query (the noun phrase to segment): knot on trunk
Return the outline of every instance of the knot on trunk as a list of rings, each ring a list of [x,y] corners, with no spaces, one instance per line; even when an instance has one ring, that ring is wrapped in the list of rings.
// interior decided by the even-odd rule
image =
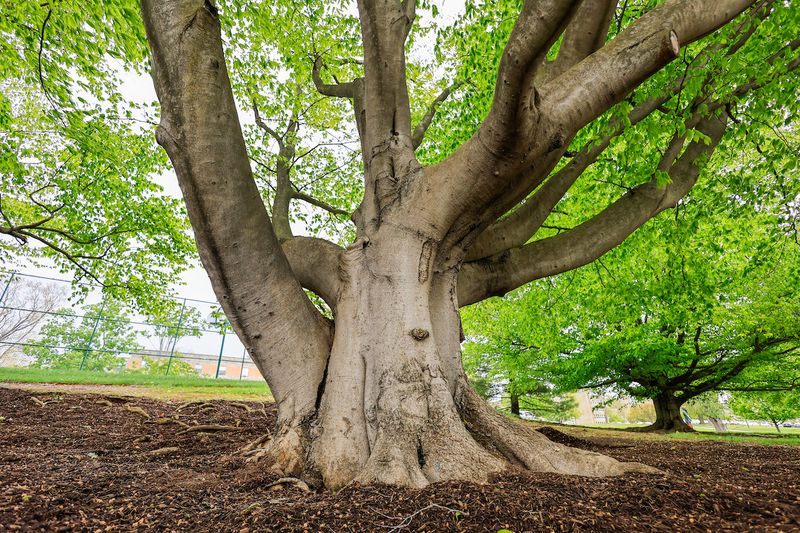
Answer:
[[[410,335],[417,341],[421,341],[429,337],[430,333],[426,330],[421,328],[415,328],[410,331]]]

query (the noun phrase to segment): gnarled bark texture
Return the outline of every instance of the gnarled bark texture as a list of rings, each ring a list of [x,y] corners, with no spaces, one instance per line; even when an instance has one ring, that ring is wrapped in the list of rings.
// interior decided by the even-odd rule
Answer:
[[[656,419],[653,424],[642,429],[647,431],[682,432],[689,432],[694,430],[684,421],[681,412],[681,407],[683,403],[671,391],[666,391],[653,398],[653,402],[656,414]]]
[[[157,137],[175,166],[203,262],[223,308],[271,387],[279,406],[279,423],[267,449],[281,471],[334,489],[351,482],[379,482],[415,486],[456,478],[480,480],[511,466],[546,472],[600,476],[653,469],[553,443],[540,434],[495,412],[470,390],[461,366],[459,306],[589,262],[607,251],[660,211],[675,204],[697,180],[701,158],[709,156],[726,128],[722,103],[691,125],[713,138],[709,145],[676,137],[661,166],[673,179],[666,188],[649,180],[584,224],[555,237],[526,244],[581,171],[591,164],[605,147],[586,149],[573,169],[548,177],[577,132],[675,57],[680,47],[722,26],[754,2],[743,0],[670,0],[651,10],[606,44],[606,33],[616,2],[605,0],[565,1],[541,0],[525,2],[500,64],[493,108],[473,138],[440,164],[424,168],[413,154],[432,118],[412,126],[405,72],[405,42],[415,17],[414,0],[358,0],[364,53],[364,77],[344,84],[324,84],[317,60],[313,80],[323,94],[352,99],[363,151],[365,196],[353,218],[358,238],[346,250],[320,239],[293,238],[283,215],[274,228],[253,181],[223,55],[217,10],[209,0],[142,0],[142,9],[153,58],[154,79],[163,112]],[[511,235],[496,242],[480,235],[505,233],[496,220],[541,186],[519,223],[500,222]],[[309,303],[302,286],[320,294],[335,312],[335,328]],[[556,62],[544,62],[546,52],[567,31]],[[658,107],[658,102],[632,111],[632,124]],[[431,104],[431,113],[448,92]]]

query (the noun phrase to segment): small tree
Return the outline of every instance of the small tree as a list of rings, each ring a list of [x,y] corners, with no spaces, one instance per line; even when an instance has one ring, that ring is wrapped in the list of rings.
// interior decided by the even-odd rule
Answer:
[[[118,368],[125,364],[122,354],[140,351],[141,347],[136,341],[136,336],[131,328],[127,310],[120,303],[113,301],[103,303],[83,306],[83,315],[79,315],[69,308],[62,309],[43,326],[35,345],[29,345],[24,348],[24,353],[34,359],[32,366],[43,368],[64,369],[77,369],[106,371]]]
[[[170,365],[169,360],[164,358],[158,358],[146,356],[142,356],[142,363],[141,367],[133,370],[132,372],[149,375],[165,375],[169,365],[169,375],[174,376],[194,376],[198,374],[191,364],[180,360],[180,354],[176,353],[173,360]]]
[[[20,352],[19,345],[27,340],[36,333],[38,328],[58,306],[65,295],[51,284],[36,282],[15,276],[0,286],[3,296],[0,306],[0,366],[13,358],[13,354]]]
[[[693,398],[687,401],[686,405],[686,409],[690,417],[699,419],[700,423],[705,423],[705,419],[716,418],[720,418],[725,414],[725,410],[719,399],[719,391],[709,391]]]
[[[749,392],[734,392],[730,398],[729,405],[735,415],[752,419],[770,421],[779,433],[781,432],[780,425],[788,420],[800,418],[800,390],[787,391]]]

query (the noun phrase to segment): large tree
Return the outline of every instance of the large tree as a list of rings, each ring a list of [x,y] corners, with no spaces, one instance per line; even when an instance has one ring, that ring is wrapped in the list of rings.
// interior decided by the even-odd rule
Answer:
[[[277,235],[253,176],[221,40],[220,19],[235,13],[207,0],[142,0],[142,9],[162,116],[156,136],[174,164],[202,260],[224,310],[268,382],[278,404],[278,425],[268,448],[281,471],[337,488],[352,481],[422,486],[432,481],[460,478],[480,480],[511,465],[542,471],[592,475],[614,474],[644,468],[556,444],[494,412],[470,390],[460,362],[459,307],[595,260],[661,211],[675,205],[695,184],[701,169],[730,128],[729,116],[741,107],[756,110],[760,116],[796,105],[785,74],[797,67],[797,13],[784,3],[750,0],[640,2],[531,0],[518,8],[512,1],[493,8],[469,3],[462,30],[506,39],[494,67],[488,54],[483,79],[495,79],[491,103],[466,140],[428,160],[416,156],[441,96],[415,125],[413,119],[406,52],[418,8],[414,0],[360,0],[357,7],[363,50],[355,79],[326,81],[316,68],[313,78],[322,94],[352,101],[363,158],[363,198],[352,216],[356,239],[345,249],[323,239]],[[630,174],[628,192],[565,232],[529,242],[580,176],[613,143],[641,125],[666,124],[655,134],[665,143],[643,173]],[[302,289],[317,293],[331,309],[336,322],[324,318]],[[513,12],[514,25],[494,24],[493,15]],[[323,25],[322,19],[304,20],[298,10],[294,24]],[[682,64],[660,72],[678,56]],[[478,101],[463,104],[479,110]]]

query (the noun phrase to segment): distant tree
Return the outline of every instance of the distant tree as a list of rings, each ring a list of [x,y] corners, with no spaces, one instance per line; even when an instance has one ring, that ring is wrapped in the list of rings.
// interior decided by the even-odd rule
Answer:
[[[0,301],[0,365],[6,364],[14,353],[22,353],[20,344],[36,334],[38,328],[59,305],[65,294],[52,285],[35,281],[20,277],[0,281],[0,295],[5,287],[5,293]]]
[[[190,363],[180,360],[180,354],[176,353],[171,363],[167,358],[162,358],[142,356],[142,365],[138,368],[129,371],[148,375],[166,375],[168,365],[169,367],[169,375],[174,376],[195,376],[199,374]]]
[[[42,328],[35,345],[29,345],[24,348],[24,353],[34,359],[32,366],[44,368],[98,370],[107,371],[121,367],[125,361],[121,354],[141,351],[142,347],[136,341],[136,335],[130,326],[128,311],[119,303],[112,300],[104,303],[84,306],[80,317],[73,309],[67,308],[59,310]]]
[[[633,404],[634,405],[629,406],[625,413],[625,416],[628,422],[635,423],[651,423],[655,421],[656,415],[652,401],[641,401]]]
[[[725,413],[725,409],[719,399],[719,391],[710,391],[701,394],[687,401],[685,407],[689,415],[693,419],[698,419],[702,425],[706,420],[712,418],[719,418],[723,417]]]
[[[800,191],[788,176],[768,174],[757,180],[749,176],[750,168],[724,164],[717,170],[721,173],[741,173],[737,197],[746,197],[754,188],[765,192],[762,203],[752,204],[719,198],[702,187],[668,219],[656,220],[613,251],[600,263],[522,289],[501,300],[490,300],[463,312],[467,339],[465,365],[479,364],[489,375],[522,383],[551,383],[564,392],[586,387],[609,390],[639,400],[652,399],[657,417],[648,429],[689,431],[679,412],[685,402],[706,392],[737,388],[748,390],[796,387],[800,354],[800,300],[796,287],[800,284],[800,248],[797,244],[793,207],[786,208],[786,185]],[[770,383],[745,379],[749,372],[783,363],[786,372],[770,373]],[[749,162],[758,149],[743,150],[742,161]]]
[[[734,392],[730,398],[729,405],[734,414],[745,418],[768,421],[774,425],[777,431],[781,432],[780,426],[783,422],[800,417],[800,390],[787,391],[749,392]]]

